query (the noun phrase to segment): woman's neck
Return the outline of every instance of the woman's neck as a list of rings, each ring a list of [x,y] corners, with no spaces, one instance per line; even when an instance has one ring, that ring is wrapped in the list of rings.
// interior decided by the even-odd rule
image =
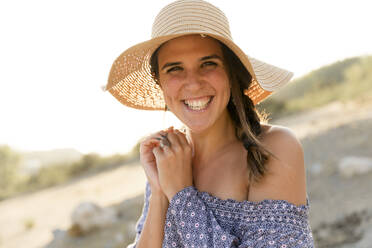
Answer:
[[[215,158],[219,155],[219,152],[223,150],[227,145],[237,141],[235,133],[235,126],[226,109],[226,110],[216,122],[209,128],[201,132],[196,133],[189,129],[187,129],[187,134],[189,141],[193,146],[193,166],[202,166]]]

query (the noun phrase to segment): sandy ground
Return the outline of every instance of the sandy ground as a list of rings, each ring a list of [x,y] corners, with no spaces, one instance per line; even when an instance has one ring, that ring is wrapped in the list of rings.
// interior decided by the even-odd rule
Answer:
[[[361,212],[372,205],[372,178],[371,174],[361,176],[356,179],[345,180],[338,175],[336,169],[337,164],[341,158],[348,155],[363,156],[372,156],[372,101],[365,103],[358,103],[343,104],[336,102],[317,110],[283,119],[277,120],[272,123],[286,126],[294,130],[304,147],[307,172],[307,183],[311,206],[310,221],[313,228],[323,226],[319,235],[326,237],[330,234],[329,227],[332,223],[344,220],[346,215],[360,213],[362,219],[365,214]],[[70,215],[73,209],[80,203],[84,201],[92,201],[97,203],[101,206],[108,206],[143,194],[145,176],[140,166],[132,164],[49,189],[0,202],[0,247],[13,248],[25,247],[26,243],[28,248],[45,247],[53,238],[52,231],[56,229],[67,229],[70,224]],[[25,223],[30,220],[34,222],[34,227],[29,230],[25,230]],[[321,247],[342,247],[340,246],[332,246],[333,242],[330,246],[325,245]],[[314,168],[319,168],[319,164],[322,171],[315,171]],[[372,225],[365,227],[372,231]],[[346,218],[346,223],[351,222]],[[357,247],[369,247],[361,245]],[[353,246],[341,246],[345,248]]]
[[[70,215],[75,207],[80,203],[86,201],[92,201],[103,207],[143,194],[143,186],[145,182],[145,175],[139,166],[133,165],[128,165],[106,172],[102,173],[60,186],[48,189],[28,195],[15,198],[0,202],[0,247],[9,248],[16,248],[25,247],[25,243],[30,248],[42,247],[52,239],[52,230],[57,229],[67,229],[70,224]],[[25,223],[28,219],[34,221],[35,225],[31,230],[25,230]]]
[[[358,156],[372,158],[372,102],[362,103],[352,103],[346,104],[334,103],[318,110],[291,118],[276,121],[285,126],[291,127],[300,139],[305,153],[305,163],[307,171],[307,190],[310,200],[310,223],[313,229],[317,247],[372,248],[372,172],[350,178],[343,178],[338,172],[338,165],[342,158],[349,156]]]

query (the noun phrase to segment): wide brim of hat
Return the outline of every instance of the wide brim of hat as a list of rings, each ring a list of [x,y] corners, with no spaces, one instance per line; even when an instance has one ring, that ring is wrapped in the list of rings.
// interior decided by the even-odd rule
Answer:
[[[129,48],[125,51],[114,61],[109,74],[108,82],[105,88],[108,91],[119,101],[126,106],[138,109],[149,110],[165,110],[165,104],[162,91],[151,75],[150,66],[150,58],[154,51],[162,44],[172,39],[185,35],[189,35],[193,33],[177,34],[158,37],[138,44]],[[214,38],[222,42],[232,50],[236,54],[252,76],[252,82],[249,88],[243,93],[250,97],[255,105],[259,103],[275,91],[287,84],[293,76],[292,72],[280,68],[261,61],[247,55],[231,40],[215,34],[203,33],[206,35]]]

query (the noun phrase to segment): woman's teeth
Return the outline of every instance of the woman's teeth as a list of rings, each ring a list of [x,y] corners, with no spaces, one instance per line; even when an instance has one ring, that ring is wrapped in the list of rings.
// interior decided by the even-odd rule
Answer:
[[[195,110],[201,110],[206,108],[211,101],[212,97],[207,97],[203,98],[195,100],[184,100],[185,105],[187,105],[190,109]]]

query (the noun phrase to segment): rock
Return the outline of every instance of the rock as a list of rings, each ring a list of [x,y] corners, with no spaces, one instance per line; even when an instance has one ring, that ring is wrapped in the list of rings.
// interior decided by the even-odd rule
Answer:
[[[313,228],[314,242],[315,240],[316,247],[322,248],[331,247],[338,247],[344,244],[355,244],[363,238],[364,232],[363,228],[361,228],[368,214],[366,210],[363,210],[358,212],[354,212],[344,216],[331,223],[327,223],[323,222],[317,227]]]
[[[323,170],[322,164],[319,163],[315,163],[311,165],[309,170],[311,174],[315,176],[321,174]]]
[[[66,233],[66,232],[60,229],[54,229],[52,232],[55,240],[60,240],[64,238]]]
[[[109,208],[105,209],[102,208],[96,204],[91,202],[85,202],[78,205],[73,212],[71,216],[72,224],[69,230],[69,234],[73,236],[82,236],[95,229],[99,229],[110,225],[117,221],[117,216],[114,210]]]
[[[115,235],[115,239],[117,243],[122,243],[124,241],[124,237],[122,233],[118,233]]]
[[[371,158],[363,157],[355,157],[349,156],[351,157],[344,157],[340,162],[338,166],[338,170],[340,174],[341,175],[346,178],[350,178],[356,175],[359,175],[367,173],[371,171],[372,171],[372,160]]]

